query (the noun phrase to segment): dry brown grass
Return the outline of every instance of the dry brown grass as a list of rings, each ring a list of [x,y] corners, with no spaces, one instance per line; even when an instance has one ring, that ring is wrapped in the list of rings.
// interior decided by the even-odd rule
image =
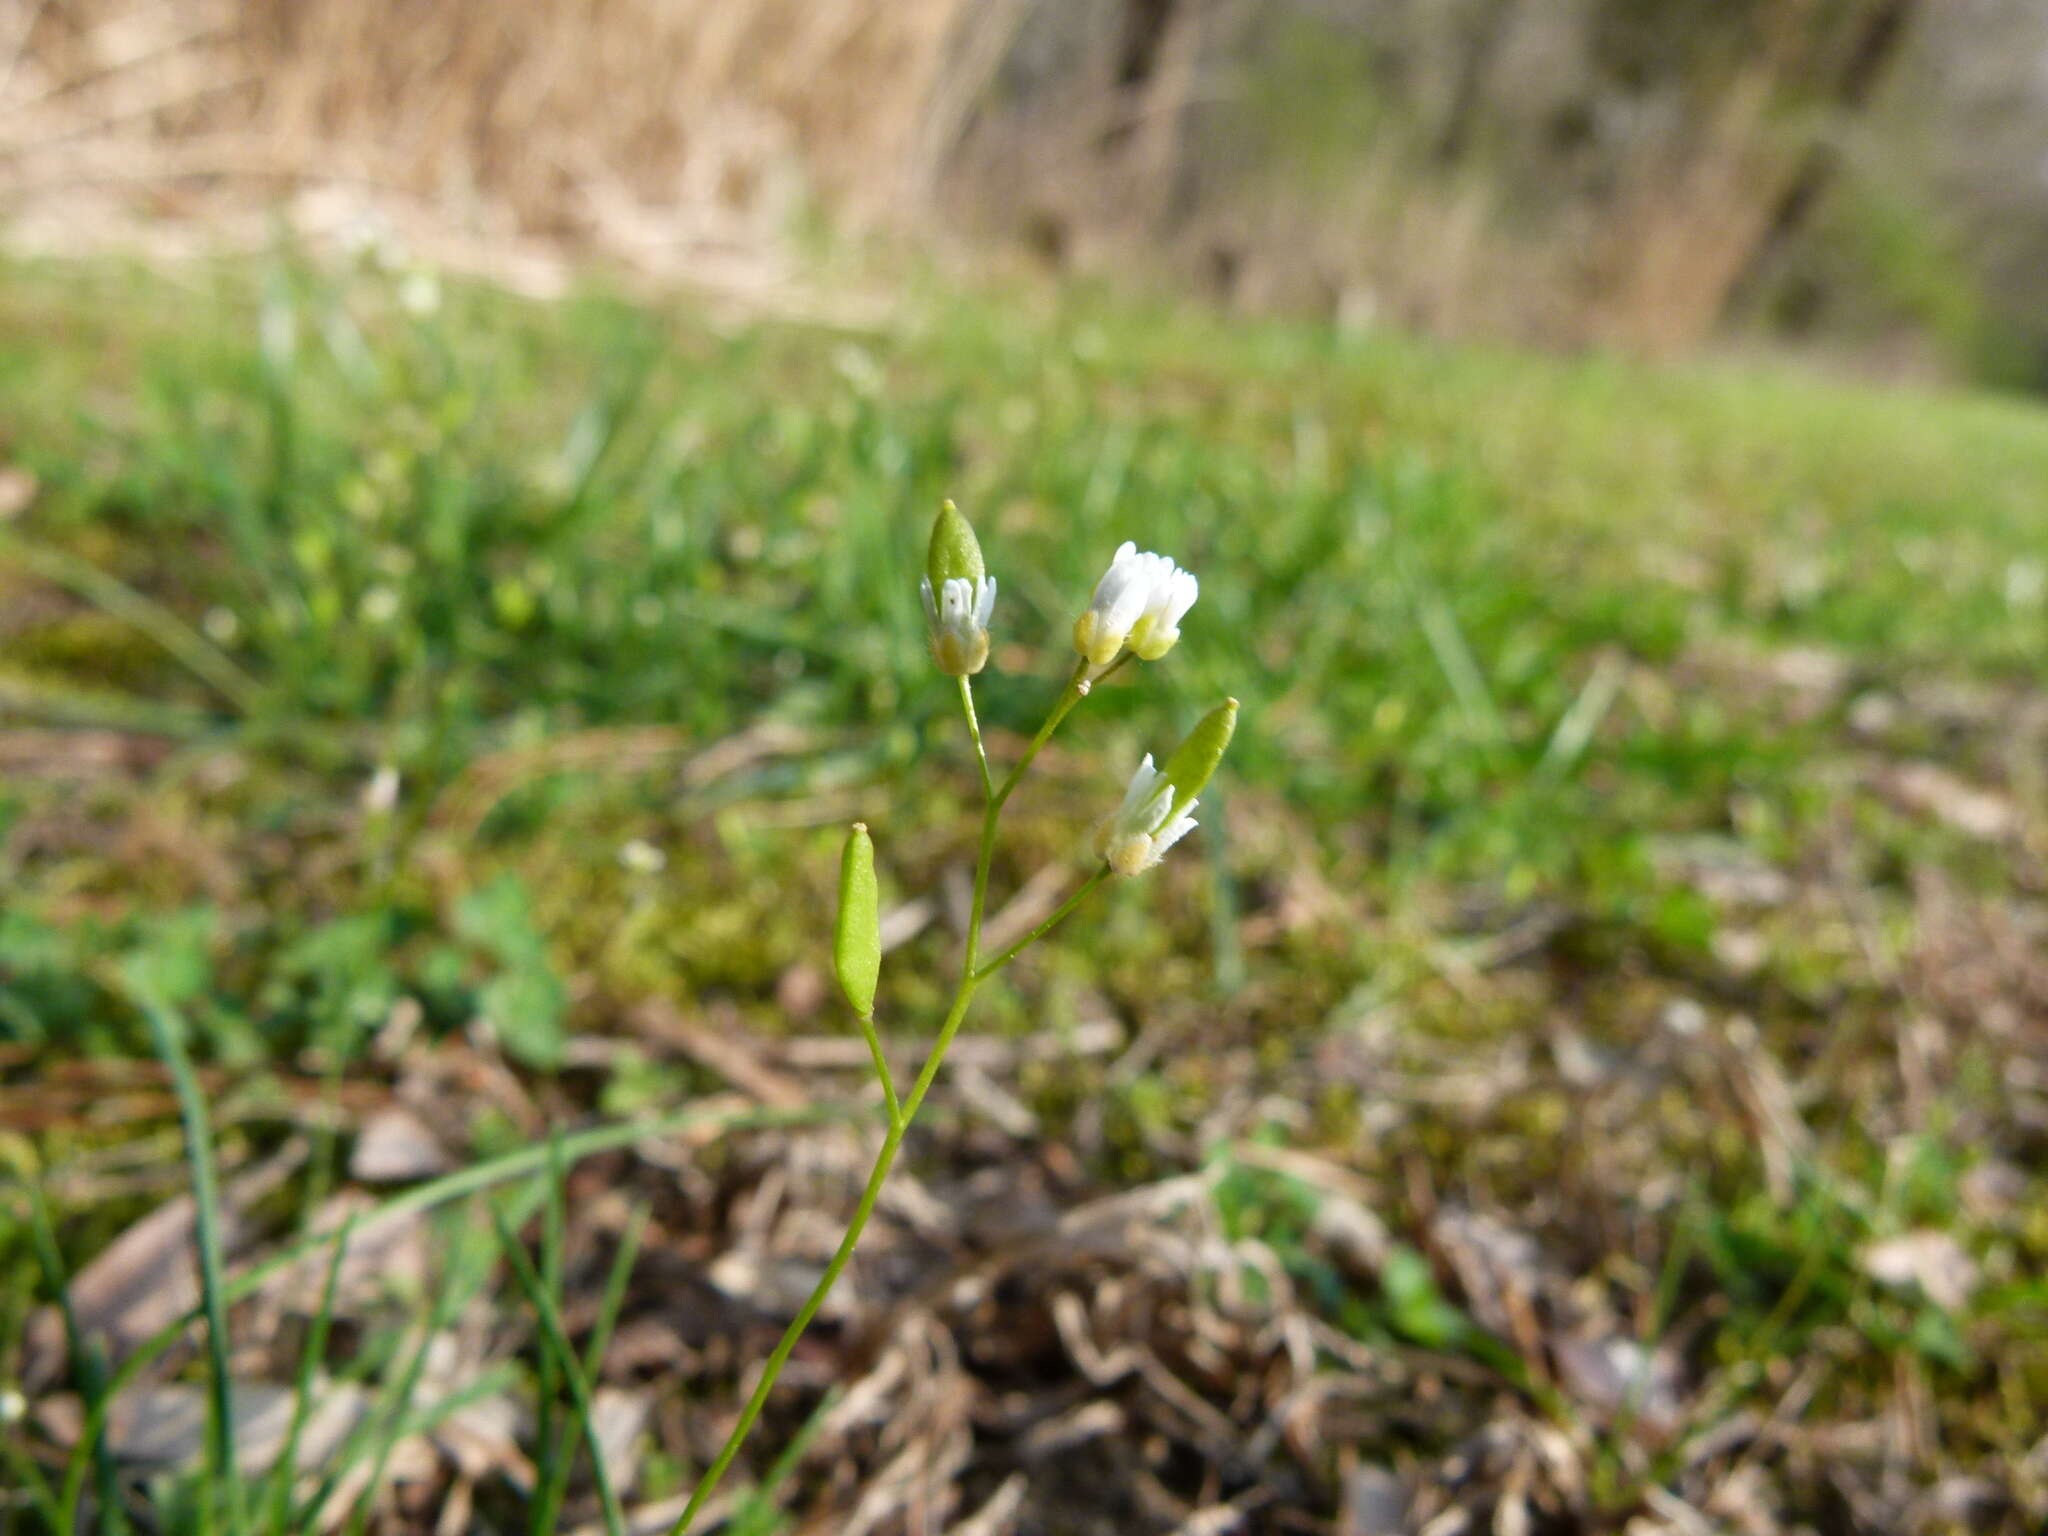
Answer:
[[[1245,100],[1289,85],[1257,77],[1259,7],[1242,0],[983,0],[530,0],[0,0],[0,212],[18,241],[70,250],[147,230],[150,243],[267,239],[278,207],[303,234],[404,248],[532,290],[558,291],[573,259],[597,253],[616,268],[757,298],[803,287],[790,234],[813,203],[859,226],[971,228],[986,243],[1023,244],[1062,268],[1156,272],[1250,309],[1284,308],[1555,344],[1592,340],[1669,353],[1706,339],[1782,230],[1790,189],[1816,170],[1817,123],[1861,90],[1859,51],[1888,0],[1838,7],[1788,0],[1734,68],[1708,47],[1648,93],[1600,77],[1591,59],[1595,23],[1529,7],[1499,13],[1506,42],[1469,48],[1424,19],[1372,33],[1416,70],[1383,125],[1333,118],[1344,169],[1309,188],[1234,146],[1260,128]],[[1590,164],[1528,148],[1549,112],[1597,109],[1638,123],[1603,139]],[[1526,58],[1562,53],[1579,61],[1533,93],[1517,79]]]
[[[287,201],[315,231],[372,236],[391,226],[409,235],[463,236],[468,255],[501,269],[520,250],[598,249],[631,266],[666,272],[774,263],[792,221],[813,189],[855,215],[892,205],[927,178],[928,121],[963,9],[958,0],[541,0],[517,6],[392,0],[9,0],[0,5],[0,207],[36,234],[77,240],[140,215],[204,215],[215,224]]]

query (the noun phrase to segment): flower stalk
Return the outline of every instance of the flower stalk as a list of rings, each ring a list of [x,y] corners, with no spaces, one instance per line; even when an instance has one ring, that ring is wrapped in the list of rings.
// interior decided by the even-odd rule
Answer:
[[[976,712],[971,678],[986,664],[994,592],[973,529],[949,500],[934,523],[922,593],[934,663],[957,682],[962,713],[980,772],[983,804],[969,916],[954,993],[910,1093],[899,1099],[873,1018],[879,963],[879,899],[872,843],[864,823],[852,828],[843,855],[833,954],[841,988],[866,1040],[884,1099],[883,1136],[848,1227],[814,1288],[774,1346],[734,1427],[674,1526],[670,1536],[685,1536],[746,1441],[792,1352],[852,1258],[904,1142],[981,985],[1067,919],[1111,876],[1149,868],[1191,827],[1195,796],[1217,765],[1235,722],[1236,700],[1210,713],[1158,771],[1147,756],[1124,806],[1104,824],[1097,841],[1102,860],[1059,907],[1022,937],[984,961],[981,950],[990,878],[1002,810],[1045,745],[1100,678],[1134,658],[1157,661],[1179,637],[1178,623],[1196,598],[1195,579],[1166,558],[1123,545],[1075,628],[1079,660],[1029,743],[999,783],[991,767]]]

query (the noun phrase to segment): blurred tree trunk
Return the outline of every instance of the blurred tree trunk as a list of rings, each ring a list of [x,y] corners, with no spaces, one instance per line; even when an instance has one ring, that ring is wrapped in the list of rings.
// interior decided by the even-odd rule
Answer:
[[[1863,109],[1886,69],[1897,59],[1919,0],[1805,0],[1752,7],[1749,26],[1714,38],[1716,56],[1689,61],[1699,75],[1683,83],[1696,104],[1665,151],[1644,159],[1611,227],[1610,259],[1619,267],[1610,281],[1596,282],[1591,302],[1605,309],[1589,329],[1658,352],[1682,351],[1701,342],[1732,312],[1775,257],[1806,228],[1836,172],[1843,128]],[[1633,0],[1605,0],[1609,15],[1626,16],[1639,57],[1655,60],[1662,40]],[[1670,0],[1675,14],[1695,0]]]
[[[1510,34],[1516,0],[1481,0],[1463,33],[1451,101],[1433,147],[1434,158],[1444,166],[1454,165],[1464,158],[1474,140],[1486,106],[1496,60]]]
[[[1825,132],[1811,140],[1775,202],[1769,221],[1730,288],[1726,303],[1739,304],[1811,222],[1812,216],[1840,169],[1841,159],[1837,139]],[[1919,6],[1919,0],[1870,0],[1853,19],[1827,94],[1838,115],[1863,111],[1886,72],[1901,55]]]

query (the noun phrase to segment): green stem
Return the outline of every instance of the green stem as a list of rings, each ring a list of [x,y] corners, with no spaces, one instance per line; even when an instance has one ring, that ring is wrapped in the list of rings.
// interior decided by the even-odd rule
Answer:
[[[778,1340],[734,1427],[671,1530],[671,1536],[686,1536],[693,1520],[717,1488],[755,1424],[791,1353],[850,1261],[908,1131],[939,1072],[985,971],[976,969],[996,832],[1001,810],[1026,769],[1072,708],[1087,694],[1085,659],[1077,667],[1026,751],[999,788],[993,786],[967,680],[959,680],[962,705],[983,771],[985,805],[977,855],[973,894],[960,977],[951,1004],[910,1094],[898,1106],[871,1017],[860,1020],[890,1101],[891,1118],[868,1179],[843,1238],[813,1290]],[[1103,877],[1100,871],[1059,911],[1029,937],[1036,938],[1065,916]],[[990,970],[1011,959],[1024,944],[1007,949]]]
[[[1021,938],[974,971],[973,979],[978,984],[999,970],[1024,949],[1042,937],[1072,913],[1108,876],[1107,866],[1100,866],[1047,918]]]
[[[901,1124],[902,1112],[887,1059],[875,1027],[872,1012],[860,1014],[858,1021],[871,1053],[875,1072],[884,1092],[889,1123],[893,1126]]]
[[[957,678],[961,701],[970,737],[975,749],[983,785],[985,802],[994,796],[993,779],[974,704],[971,683],[966,675]]]
[[[1069,712],[1088,692],[1091,686],[1086,679],[1087,662],[1085,658],[1078,662],[1059,698],[1024,753],[991,798],[991,808],[999,811],[1039,752]]]
[[[709,1500],[750,1432],[789,1357],[850,1260],[878,1200],[908,1128],[966,1012],[973,993],[972,978],[963,978],[933,1049],[902,1115],[889,1126],[846,1232],[818,1282],[773,1349],[737,1423],[671,1531],[671,1536],[685,1536],[699,1510]]]
[[[1087,663],[1084,659],[1077,664],[1066,685],[1031,742],[1003,782],[987,797],[983,818],[963,964],[963,975],[972,976],[976,970],[996,833],[1001,811],[1025,772],[1069,712],[1087,694],[1089,686],[1085,679]]]
[[[985,807],[981,829],[962,967],[963,978],[972,974],[978,959],[980,936],[986,909],[988,885],[992,863],[995,837],[1001,810],[1001,803],[992,799]]]

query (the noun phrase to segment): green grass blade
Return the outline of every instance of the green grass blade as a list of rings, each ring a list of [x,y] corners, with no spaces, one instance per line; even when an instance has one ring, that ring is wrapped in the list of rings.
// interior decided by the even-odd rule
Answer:
[[[304,1507],[294,1530],[317,1518],[343,1477],[368,1449],[374,1451],[370,1475],[351,1511],[349,1530],[359,1534],[366,1526],[392,1452],[408,1430],[414,1396],[432,1344],[448,1326],[466,1293],[464,1268],[469,1246],[460,1234],[454,1241],[434,1306],[419,1339],[369,1423],[376,1425],[337,1457],[314,1499]]]
[[[625,1296],[625,1292],[649,1216],[646,1206],[635,1208],[609,1272],[595,1323],[585,1351],[583,1369],[587,1381],[596,1382]],[[535,1530],[553,1531],[573,1464],[573,1448],[568,1443],[568,1426],[559,1427],[548,1465],[549,1475],[543,1479],[535,1505],[536,1515]]]
[[[1435,593],[1419,593],[1416,600],[1419,624],[1432,654],[1447,681],[1474,738],[1490,751],[1507,741],[1507,728],[1488,682],[1449,604]]]
[[[633,1209],[608,1276],[598,1315],[584,1356],[585,1377],[593,1381],[597,1379],[623,1304],[626,1289],[650,1216],[648,1208],[643,1205]]]
[[[551,1132],[548,1138],[549,1163],[543,1191],[540,1274],[545,1293],[559,1305],[562,1289],[564,1234],[564,1171],[561,1160],[559,1132]],[[543,1459],[538,1473],[543,1483],[566,1482],[566,1468],[557,1466],[554,1460],[565,1448],[555,1429],[558,1383],[552,1350],[542,1350],[537,1366],[536,1448]],[[535,1536],[546,1536],[553,1526],[547,1522],[534,1525]],[[538,1521],[542,1508],[537,1504],[535,1514]]]
[[[67,589],[115,619],[145,635],[242,714],[250,712],[260,692],[260,685],[235,661],[176,614],[93,565],[62,551],[8,535],[0,535],[0,555],[15,559],[39,577]]]
[[[352,1215],[343,1225],[328,1264],[319,1301],[296,1369],[292,1418],[280,1454],[271,1471],[262,1507],[268,1511],[267,1529],[282,1532],[288,1528],[292,1487],[295,1478],[298,1449],[310,1410],[313,1379],[325,1351],[340,1272],[357,1219]]]
[[[97,1348],[83,1333],[70,1297],[68,1279],[45,1194],[39,1182],[25,1180],[31,1213],[31,1232],[37,1260],[58,1305],[65,1333],[71,1376],[88,1413],[104,1415],[109,1394],[103,1361]],[[125,1531],[127,1527],[114,1466],[108,1447],[96,1437],[91,1457],[101,1503],[110,1531]],[[77,1529],[76,1489],[72,1489],[60,1508],[57,1530]]]
[[[12,1428],[0,1433],[0,1466],[7,1469],[54,1532],[62,1530],[61,1516],[55,1491],[31,1454],[17,1440]],[[7,1524],[0,1527],[0,1531],[12,1530],[12,1516],[10,1510]]]
[[[723,1132],[782,1129],[864,1117],[858,1106],[807,1106],[795,1110],[677,1111],[664,1115],[594,1127],[561,1139],[561,1156],[569,1162],[661,1135],[714,1127]],[[60,1506],[75,1519],[87,1472],[92,1466],[105,1428],[106,1404],[140,1376],[204,1316],[203,1304],[184,1313],[137,1346],[112,1374],[102,1403],[90,1408],[67,1469]],[[427,1210],[496,1184],[528,1177],[548,1162],[548,1148],[537,1146],[520,1149],[424,1183],[381,1202],[360,1216],[364,1224]],[[274,1276],[337,1238],[338,1232],[310,1234],[246,1270],[229,1282],[226,1298],[230,1303],[253,1293]]]
[[[492,1213],[502,1251],[532,1306],[546,1346],[555,1353],[560,1371],[567,1385],[587,1444],[609,1536],[625,1536],[625,1521],[604,1457],[594,1420],[588,1386],[560,1320],[560,1315],[515,1233],[496,1210]]]
[[[242,1492],[234,1445],[233,1390],[228,1361],[227,1306],[219,1198],[203,1095],[183,1043],[183,1022],[161,1001],[140,988],[133,994],[148,1018],[159,1056],[172,1076],[186,1141],[195,1205],[195,1224],[201,1272],[202,1306],[206,1318],[209,1373],[208,1465],[226,1515],[226,1526],[232,1536],[243,1529]]]

